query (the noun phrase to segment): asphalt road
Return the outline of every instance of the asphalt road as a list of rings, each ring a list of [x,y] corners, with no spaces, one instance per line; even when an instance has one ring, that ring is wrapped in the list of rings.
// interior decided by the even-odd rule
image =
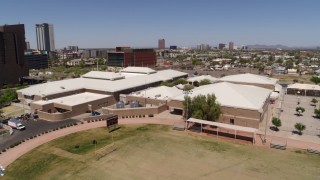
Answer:
[[[51,122],[43,120],[38,120],[36,121],[30,120],[22,124],[25,125],[26,129],[22,131],[16,130],[14,128],[14,132],[13,135],[10,136],[2,139],[0,139],[0,150],[3,149],[4,149],[17,142],[21,141],[25,139],[36,135],[42,132],[56,128],[66,125],[75,123],[76,122],[80,122],[79,120],[69,119],[68,120],[53,122]]]

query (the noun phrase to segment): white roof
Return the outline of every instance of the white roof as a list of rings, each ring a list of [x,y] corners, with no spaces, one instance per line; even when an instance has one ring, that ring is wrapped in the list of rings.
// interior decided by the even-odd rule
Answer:
[[[32,95],[45,96],[60,93],[67,92],[80,89],[88,89],[97,90],[105,92],[117,92],[123,90],[130,89],[135,87],[139,87],[158,82],[164,81],[183,76],[187,76],[187,73],[171,70],[163,70],[156,73],[151,74],[147,75],[141,75],[118,80],[112,81],[101,79],[79,78],[57,81],[40,84],[34,85],[24,89],[19,90],[16,92],[21,92],[22,94],[32,96]]]
[[[165,70],[159,71],[155,74],[156,77],[162,81],[166,81],[173,80],[174,76],[175,77],[187,76],[189,74],[182,72],[178,71],[169,69]]]
[[[235,130],[245,132],[255,133],[259,130],[258,129],[249,127],[245,127],[241,126],[228,124],[216,122],[209,121],[192,118],[189,118],[187,121],[187,122],[191,122],[196,123],[210,125],[220,127],[222,128]]]
[[[159,86],[160,87],[156,87],[143,90],[129,94],[132,96],[143,97],[154,99],[166,100],[182,94],[183,92],[183,91],[175,87]]]
[[[122,74],[111,72],[95,71],[91,71],[81,76],[84,78],[89,78],[98,79],[111,80],[115,80],[124,78],[124,76],[120,75]]]
[[[139,73],[146,74],[156,73],[156,71],[150,68],[146,67],[129,67],[122,69],[121,72],[135,73]]]
[[[278,80],[276,79],[264,76],[257,75],[248,73],[244,74],[240,74],[225,76],[219,79],[222,81],[232,82],[247,83],[264,84],[269,84],[274,85],[276,84]]]
[[[74,94],[76,95],[67,96],[46,101],[44,100],[36,101],[32,103],[40,105],[50,104],[52,103],[65,105],[69,106],[73,106],[86,103],[97,100],[105,98],[110,97],[110,95],[105,95],[93,93],[85,92],[86,93]]]
[[[219,80],[219,79],[209,75],[201,75],[203,76],[198,76],[192,77],[186,80],[189,82],[195,82],[195,81],[199,82],[205,79],[207,79],[211,81],[211,83],[216,82]]]
[[[292,84],[288,85],[287,89],[295,89],[310,90],[320,90],[320,86],[318,85],[310,84],[306,84],[294,83],[296,84]]]
[[[260,112],[264,111],[262,109],[265,102],[270,95],[272,90],[250,85],[246,85],[236,84],[225,82],[217,83],[198,87],[192,90],[192,93],[188,96],[193,97],[200,95],[215,94],[218,102],[221,106],[230,107],[240,108],[244,109],[257,110]],[[184,101],[184,94],[181,95],[174,98],[173,99],[181,101]]]

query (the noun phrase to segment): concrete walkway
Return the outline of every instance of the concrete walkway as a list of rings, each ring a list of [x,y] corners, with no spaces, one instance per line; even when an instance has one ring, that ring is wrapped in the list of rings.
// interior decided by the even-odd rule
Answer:
[[[51,132],[26,141],[19,145],[13,148],[8,149],[6,152],[2,152],[2,154],[0,154],[0,165],[6,167],[20,157],[28,152],[41,145],[48,142],[58,138],[61,137],[77,132],[95,128],[107,126],[105,121],[97,121],[99,122],[86,123],[75,126],[70,127]],[[145,118],[138,119],[132,118],[134,119],[119,119],[119,123],[120,125],[125,124],[154,124],[173,125],[176,121],[180,121],[182,120],[161,119],[149,118],[151,119]]]
[[[103,127],[106,125],[106,121],[97,121],[99,122],[86,123],[58,130],[59,131],[53,131],[47,134],[45,134],[29,140],[13,148],[8,149],[8,150],[0,155],[0,164],[6,167],[20,157],[28,152],[41,145],[57,138],[65,136],[76,132],[83,131],[94,128]],[[268,147],[271,141],[275,140],[283,142],[287,142],[288,147],[293,148],[297,148],[306,149],[312,147],[316,148],[320,148],[317,144],[300,141],[282,138],[270,136],[267,136],[267,144],[262,144],[263,137],[256,136],[256,145],[261,146]],[[119,125],[130,124],[156,124],[169,125],[180,124],[184,121],[182,119],[178,120],[154,118],[136,118],[138,119],[132,118],[134,119],[119,119]],[[206,133],[198,133],[204,135]]]

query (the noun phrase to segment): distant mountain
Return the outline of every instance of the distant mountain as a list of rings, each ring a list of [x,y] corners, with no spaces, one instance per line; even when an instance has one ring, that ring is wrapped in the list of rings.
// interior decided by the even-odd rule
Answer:
[[[320,47],[316,46],[310,47],[312,46],[308,47],[291,47],[283,45],[277,44],[279,45],[266,45],[257,44],[253,45],[248,45],[248,48],[251,49],[307,49],[305,50],[310,49],[320,49]]]
[[[248,48],[251,49],[293,49],[290,47],[286,46],[278,44],[279,45],[264,45],[257,44],[253,45],[248,45]]]

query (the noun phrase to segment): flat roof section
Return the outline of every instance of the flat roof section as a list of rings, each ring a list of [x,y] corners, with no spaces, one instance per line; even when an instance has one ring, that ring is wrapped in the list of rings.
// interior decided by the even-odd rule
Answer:
[[[90,102],[101,99],[106,98],[111,96],[109,95],[105,95],[93,93],[85,92],[86,93],[74,94],[76,95],[67,96],[59,98],[46,101],[44,100],[36,101],[32,103],[39,105],[44,105],[53,103],[58,104],[70,106],[73,106]]]
[[[125,68],[121,70],[121,72],[134,73],[149,74],[156,73],[156,71],[150,68],[146,67],[134,67],[130,66],[130,67]]]
[[[115,80],[122,79],[124,78],[124,76],[118,73],[111,72],[95,71],[91,71],[81,76],[84,78],[96,79],[109,80],[113,80],[111,81]]]

